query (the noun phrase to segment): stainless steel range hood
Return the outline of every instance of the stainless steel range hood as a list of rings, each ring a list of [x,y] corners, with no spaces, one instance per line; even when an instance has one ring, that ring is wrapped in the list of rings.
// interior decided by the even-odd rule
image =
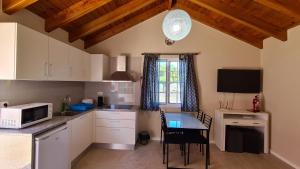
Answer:
[[[126,56],[122,55],[115,57],[114,59],[113,57],[114,62],[113,63],[114,68],[115,66],[115,70],[113,70],[113,72],[110,77],[106,80],[104,81],[111,82],[135,82],[135,80],[131,74],[127,71]]]

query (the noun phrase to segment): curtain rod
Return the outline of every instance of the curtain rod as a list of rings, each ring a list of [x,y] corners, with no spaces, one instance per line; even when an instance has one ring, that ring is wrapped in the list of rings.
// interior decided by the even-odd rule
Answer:
[[[198,52],[196,53],[142,53],[142,55],[152,54],[159,55],[187,55],[185,54],[193,55],[197,55],[200,53]]]

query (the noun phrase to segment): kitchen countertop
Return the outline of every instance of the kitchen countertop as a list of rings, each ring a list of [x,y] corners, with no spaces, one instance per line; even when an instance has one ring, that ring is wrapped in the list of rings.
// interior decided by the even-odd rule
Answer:
[[[111,109],[111,110],[100,108],[98,107],[85,112],[79,113],[75,115],[71,116],[52,116],[54,117],[50,120],[45,121],[32,126],[27,127],[22,129],[0,129],[0,134],[27,134],[35,136],[61,125],[69,121],[96,110],[111,111],[126,111],[126,109],[121,110],[119,109]],[[133,106],[130,110],[132,111],[137,110],[138,110],[138,106]]]

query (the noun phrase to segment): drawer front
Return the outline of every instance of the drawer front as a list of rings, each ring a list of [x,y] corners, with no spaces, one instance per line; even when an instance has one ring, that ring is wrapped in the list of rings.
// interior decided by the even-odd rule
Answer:
[[[96,118],[107,119],[130,119],[135,120],[136,118],[136,112],[125,112],[109,111],[96,111]]]
[[[225,119],[224,121],[226,125],[230,125],[245,126],[263,126],[267,123],[263,120],[246,120],[242,119],[244,120],[234,119]]]
[[[124,128],[116,128],[100,127],[96,127],[96,143],[103,143],[122,144],[130,144],[134,145],[135,143],[135,131],[134,129]]]
[[[105,127],[122,128],[130,128],[134,129],[135,127],[135,121],[133,120],[126,120],[110,119],[96,119],[96,127]]]

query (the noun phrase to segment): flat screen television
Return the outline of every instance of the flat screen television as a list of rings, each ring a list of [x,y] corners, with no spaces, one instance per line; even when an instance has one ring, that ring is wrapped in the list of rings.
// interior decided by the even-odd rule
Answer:
[[[236,69],[220,69],[219,68],[218,73],[217,92],[236,93],[260,93],[261,91],[261,70],[256,70]]]

